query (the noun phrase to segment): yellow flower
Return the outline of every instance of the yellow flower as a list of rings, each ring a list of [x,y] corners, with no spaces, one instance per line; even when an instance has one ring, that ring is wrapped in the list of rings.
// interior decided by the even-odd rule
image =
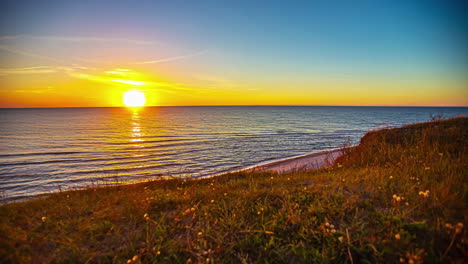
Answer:
[[[419,195],[425,197],[423,198],[427,198],[429,195],[429,190],[425,190],[427,191],[421,191],[420,190]]]
[[[42,222],[45,222],[47,219],[47,217],[43,217],[41,218]]]
[[[395,238],[396,240],[400,240],[401,237],[400,234],[395,234]]]

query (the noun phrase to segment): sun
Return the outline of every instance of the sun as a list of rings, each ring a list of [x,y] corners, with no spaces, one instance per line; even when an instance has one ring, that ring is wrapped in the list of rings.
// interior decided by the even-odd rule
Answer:
[[[123,96],[123,101],[126,107],[140,107],[144,106],[146,101],[145,96],[145,95],[143,92],[135,90],[130,90],[132,91],[126,91]]]

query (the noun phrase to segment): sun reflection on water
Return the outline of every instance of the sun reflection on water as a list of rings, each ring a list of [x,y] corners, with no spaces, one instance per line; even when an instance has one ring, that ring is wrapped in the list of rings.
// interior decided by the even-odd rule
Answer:
[[[144,148],[143,144],[138,144],[144,142],[143,135],[141,127],[141,123],[139,109],[134,109],[132,112],[132,123],[130,137],[130,142],[133,143],[132,147],[137,148]],[[132,156],[141,156],[141,154],[135,154]]]

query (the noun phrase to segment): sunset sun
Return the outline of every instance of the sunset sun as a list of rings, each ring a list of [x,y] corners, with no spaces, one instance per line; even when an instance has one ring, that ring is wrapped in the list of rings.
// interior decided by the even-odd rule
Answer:
[[[140,107],[144,106],[146,101],[144,92],[133,90],[132,91],[128,91],[124,93],[123,97],[123,101],[126,107]]]

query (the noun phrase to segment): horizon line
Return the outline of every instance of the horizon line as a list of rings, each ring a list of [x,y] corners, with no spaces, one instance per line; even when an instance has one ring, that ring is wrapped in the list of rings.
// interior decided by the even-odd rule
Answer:
[[[150,106],[136,107],[139,108],[146,108],[169,107],[411,107],[416,108],[420,107],[447,108],[467,108],[468,105],[464,106],[460,105],[417,105],[315,105],[299,104],[295,105],[290,105],[164,105]],[[127,108],[131,109],[134,107],[120,106],[59,106],[57,107],[0,107],[0,109],[52,109],[75,108]]]

